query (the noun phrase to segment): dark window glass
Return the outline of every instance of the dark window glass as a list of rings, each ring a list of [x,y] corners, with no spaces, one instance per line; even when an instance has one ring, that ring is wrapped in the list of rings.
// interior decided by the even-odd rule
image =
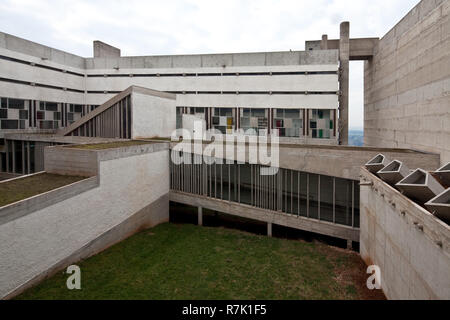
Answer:
[[[45,109],[49,111],[56,111],[58,110],[58,106],[57,103],[51,102],[46,102]]]
[[[53,115],[54,120],[61,120],[61,113],[59,112],[54,112],[54,117]]]
[[[53,129],[53,121],[40,121],[39,123],[40,129]]]
[[[1,128],[4,129],[18,129],[18,120],[1,120]]]
[[[74,119],[74,114],[72,113],[68,113],[67,115],[68,121],[73,121]]]
[[[9,102],[8,107],[11,109],[24,109],[24,102],[26,101],[19,99],[9,99]]]
[[[74,108],[74,112],[81,113],[82,111],[82,105],[75,105]]]
[[[7,109],[0,109],[0,118],[6,119],[7,117]]]
[[[74,112],[74,105],[72,104],[70,104],[69,110],[70,112]]]
[[[25,120],[21,120],[20,119],[19,124],[20,129],[25,129]]]
[[[45,119],[45,112],[41,111],[37,111],[37,118],[38,120],[42,120]]]
[[[28,110],[20,110],[19,113],[19,119],[28,119]]]
[[[53,126],[54,130],[55,129],[59,128],[59,122],[58,121],[54,121]]]
[[[45,110],[45,102],[41,101],[39,104],[39,110]]]
[[[7,99],[5,98],[1,98],[1,108],[7,108]]]

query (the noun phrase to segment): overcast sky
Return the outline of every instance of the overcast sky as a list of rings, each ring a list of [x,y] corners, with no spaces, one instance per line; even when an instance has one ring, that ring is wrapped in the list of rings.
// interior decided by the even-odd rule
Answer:
[[[420,1],[416,0],[259,0],[252,1],[244,0],[167,0],[163,1],[111,0],[0,0],[0,31],[7,33],[86,57],[92,56],[92,40],[101,40],[120,48],[123,55],[186,54],[294,50],[304,50],[304,41],[320,39],[322,34],[327,33],[330,38],[339,38],[339,22],[350,21],[350,37],[381,37],[388,31],[411,9]],[[362,62],[352,62],[350,68],[350,128],[361,128],[363,124]]]

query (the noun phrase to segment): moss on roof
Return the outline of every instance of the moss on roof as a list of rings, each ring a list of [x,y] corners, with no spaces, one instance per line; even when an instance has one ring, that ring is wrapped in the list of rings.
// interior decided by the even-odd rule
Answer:
[[[87,177],[61,175],[45,173],[41,173],[27,177],[6,181],[0,183],[0,207],[37,195],[84,179]]]

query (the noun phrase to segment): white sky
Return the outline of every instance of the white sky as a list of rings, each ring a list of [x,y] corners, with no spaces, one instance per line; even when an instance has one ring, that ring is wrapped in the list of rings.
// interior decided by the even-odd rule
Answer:
[[[294,50],[304,50],[304,40],[319,40],[324,32],[331,38],[339,38],[339,22],[350,21],[350,37],[381,37],[388,31],[411,9],[420,1],[416,0],[251,0],[167,0],[163,1],[137,0],[0,0],[0,31],[7,33],[86,57],[92,56],[92,40],[101,40],[121,49],[123,55],[186,54]],[[350,128],[363,128],[363,62],[350,62]]]

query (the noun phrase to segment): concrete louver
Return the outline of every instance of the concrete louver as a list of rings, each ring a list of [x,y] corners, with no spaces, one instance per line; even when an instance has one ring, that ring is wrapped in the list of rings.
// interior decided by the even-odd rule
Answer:
[[[450,222],[450,188],[447,188],[447,189],[426,203],[425,204],[425,205],[433,214],[439,218],[448,222]]]
[[[419,168],[415,170],[408,175],[400,181],[395,185],[399,189],[406,195],[411,198],[423,204],[433,198],[437,195],[444,191],[444,187],[429,173]]]
[[[393,160],[383,168],[377,172],[377,175],[383,180],[388,183],[392,185],[394,185],[401,180],[407,176],[410,172],[409,168],[406,167],[401,161],[397,160]]]
[[[443,183],[446,187],[450,187],[450,162],[449,162],[435,171],[434,173],[433,171],[433,175],[437,176],[441,183]]]
[[[370,160],[365,164],[365,168],[372,173],[376,174],[377,172],[386,166],[389,162],[389,161],[383,154],[379,154]]]

